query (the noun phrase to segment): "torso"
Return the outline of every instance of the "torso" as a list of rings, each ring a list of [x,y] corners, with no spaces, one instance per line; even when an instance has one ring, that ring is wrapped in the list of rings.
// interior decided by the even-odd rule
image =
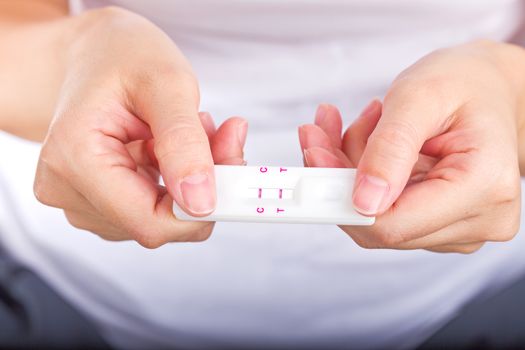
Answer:
[[[349,345],[361,348],[381,348],[395,344],[400,348],[414,346],[447,320],[465,302],[488,287],[501,285],[525,269],[525,259],[521,253],[522,235],[506,245],[488,245],[474,255],[437,254],[421,251],[362,250],[335,226],[219,223],[210,241],[200,244],[170,244],[151,252],[132,242],[112,243],[70,227],[59,210],[43,207],[32,197],[31,186],[39,145],[23,143],[0,133],[0,147],[18,150],[0,155],[0,215],[0,226],[5,243],[15,254],[38,271],[60,291],[100,324],[114,344],[129,348],[151,348],[155,346],[259,345]],[[202,93],[202,109],[208,110],[219,120],[234,114],[246,116],[250,123],[246,157],[250,164],[298,165],[302,162],[295,127],[311,120],[318,102],[331,102],[341,107],[347,125],[371,97],[383,95],[390,82],[402,69],[433,49],[484,37],[503,40],[511,35],[520,22],[517,1],[373,1],[255,1],[122,0],[76,2],[87,7],[117,4],[149,17],[169,34],[188,57],[199,77]]]

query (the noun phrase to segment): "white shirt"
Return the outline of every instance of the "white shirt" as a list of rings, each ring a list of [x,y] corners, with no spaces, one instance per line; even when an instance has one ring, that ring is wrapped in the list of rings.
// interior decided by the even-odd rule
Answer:
[[[524,238],[521,233],[510,243],[487,244],[474,255],[438,254],[422,251],[362,250],[336,226],[218,223],[210,240],[197,244],[168,244],[156,250],[147,250],[132,242],[105,242],[95,235],[72,228],[59,210],[43,206],[33,198],[32,185],[39,146],[0,132],[0,239],[17,257],[37,271],[64,296],[93,319],[114,346],[130,349],[165,347],[245,347],[251,345],[376,348],[411,348],[423,341],[477,294],[499,288],[525,271]],[[203,108],[220,120],[235,114],[244,116],[251,122],[245,157],[250,164],[301,165],[296,126],[312,121],[317,103],[330,102],[340,106],[347,125],[372,97],[383,95],[392,79],[403,69],[431,50],[483,37],[503,40],[511,36],[522,20],[517,0],[416,1],[270,0],[229,0],[73,1],[72,11],[114,3],[146,16],[165,30],[189,58],[200,80]]]

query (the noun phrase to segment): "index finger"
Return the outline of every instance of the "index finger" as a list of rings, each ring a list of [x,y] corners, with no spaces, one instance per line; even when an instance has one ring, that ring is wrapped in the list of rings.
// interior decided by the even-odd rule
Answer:
[[[187,223],[177,220],[172,212],[172,198],[166,190],[147,177],[138,173],[131,164],[129,155],[123,144],[111,137],[105,137],[98,141],[98,147],[102,146],[116,151],[99,156],[95,156],[89,152],[79,156],[78,167],[77,171],[83,175],[72,180],[80,191],[94,207],[115,226],[127,232],[131,238],[148,248],[155,248],[169,241],[188,241],[205,239],[211,232],[210,223]],[[88,145],[88,149],[97,149],[95,145]]]

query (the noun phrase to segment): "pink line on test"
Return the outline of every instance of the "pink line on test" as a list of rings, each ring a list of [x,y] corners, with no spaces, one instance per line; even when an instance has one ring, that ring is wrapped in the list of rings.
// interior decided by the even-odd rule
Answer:
[[[258,191],[258,198],[262,198],[262,188],[259,188]]]
[[[282,199],[282,195],[283,191],[282,189],[279,189],[279,199]]]

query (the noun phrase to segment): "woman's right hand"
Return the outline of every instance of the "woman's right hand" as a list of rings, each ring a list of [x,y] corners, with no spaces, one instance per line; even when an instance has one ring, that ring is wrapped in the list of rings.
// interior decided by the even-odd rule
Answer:
[[[108,240],[135,240],[145,247],[154,248],[171,241],[198,241],[206,239],[211,233],[213,222],[186,222],[177,220],[171,211],[174,199],[185,212],[195,216],[203,216],[213,212],[215,205],[214,163],[243,165],[243,147],[247,130],[247,122],[240,118],[230,118],[216,130],[208,113],[199,113],[199,91],[197,82],[189,64],[173,42],[158,28],[142,17],[117,8],[107,8],[86,13],[78,35],[70,47],[62,86],[56,111],[41,152],[34,187],[36,196],[42,203],[63,209],[70,223],[76,227],[91,231]],[[166,187],[159,185],[159,175],[162,175]]]

